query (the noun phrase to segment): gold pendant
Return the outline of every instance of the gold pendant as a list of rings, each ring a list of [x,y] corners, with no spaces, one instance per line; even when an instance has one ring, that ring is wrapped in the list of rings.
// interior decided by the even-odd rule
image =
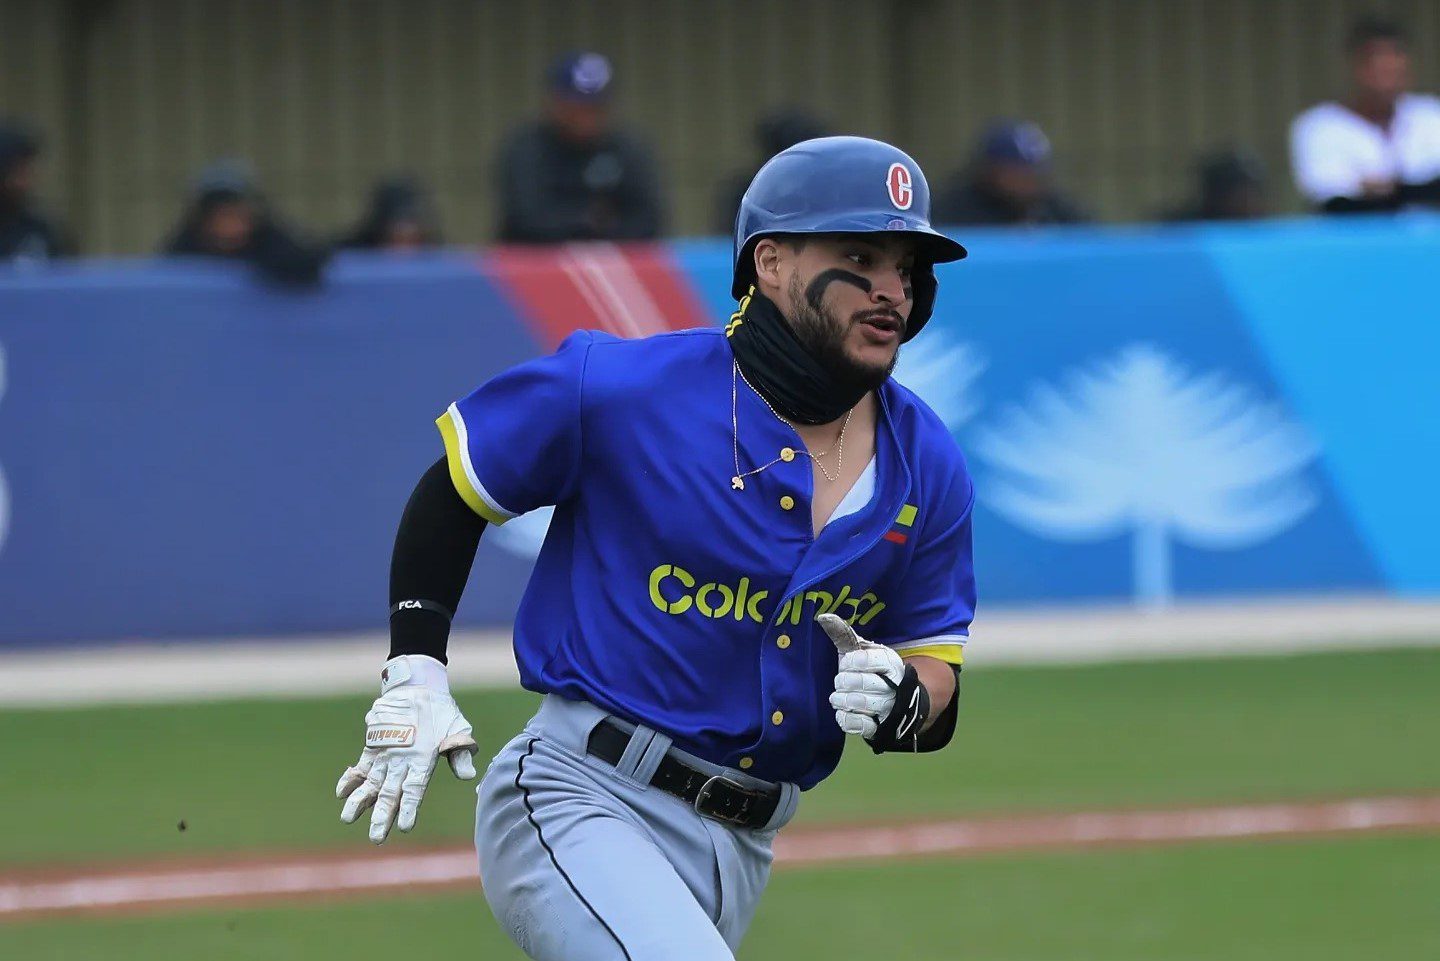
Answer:
[[[737,490],[743,490],[745,485],[743,479],[738,475],[731,478],[732,489]]]

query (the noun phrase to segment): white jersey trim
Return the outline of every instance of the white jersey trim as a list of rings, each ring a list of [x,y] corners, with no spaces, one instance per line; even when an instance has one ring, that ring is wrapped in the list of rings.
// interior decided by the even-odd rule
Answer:
[[[489,508],[507,521],[519,516],[517,512],[506,509],[490,494],[478,477],[471,459],[468,443],[468,433],[465,422],[456,404],[452,403],[446,411],[456,432],[458,452],[464,472],[472,487]]]
[[[968,636],[955,634],[943,634],[909,640],[888,645],[894,650],[901,651],[912,648],[945,644],[955,644],[963,647],[968,640]]]

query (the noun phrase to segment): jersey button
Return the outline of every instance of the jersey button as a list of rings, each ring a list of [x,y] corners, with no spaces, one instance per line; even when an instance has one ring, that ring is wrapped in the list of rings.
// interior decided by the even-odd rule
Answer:
[[[784,717],[783,713],[777,709],[776,711],[772,713],[771,718],[772,724],[778,726],[782,724]]]
[[[791,638],[787,634],[782,634],[777,637],[776,641],[777,647],[783,650],[788,648],[791,643]]]
[[[780,458],[785,462],[789,462],[794,460],[796,453],[794,449],[789,447],[784,447],[779,453]]]
[[[741,769],[748,769],[752,767],[754,762],[752,757],[743,757],[739,760],[738,765]]]
[[[795,503],[794,499],[789,495],[783,495],[780,499],[779,503],[782,509],[788,511],[794,507]]]

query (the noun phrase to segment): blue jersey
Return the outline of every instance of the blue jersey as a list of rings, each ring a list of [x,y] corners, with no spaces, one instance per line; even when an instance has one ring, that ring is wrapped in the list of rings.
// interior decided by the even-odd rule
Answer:
[[[439,419],[452,479],[467,504],[495,525],[547,504],[555,514],[517,614],[514,649],[525,688],[590,702],[617,716],[663,731],[689,753],[766,778],[811,787],[834,770],[845,742],[828,702],[838,661],[836,651],[813,617],[827,611],[847,618],[861,635],[909,655],[928,654],[959,665],[975,602],[971,539],[974,490],[961,453],[945,425],[913,393],[891,380],[879,390],[873,493],[865,506],[812,532],[812,462],[804,455],[783,460],[733,489],[731,400],[733,355],[720,329],[701,329],[629,341],[590,331],[572,334],[554,354],[517,366],[453,405]],[[736,411],[742,470],[770,462],[800,440],[741,380]]]

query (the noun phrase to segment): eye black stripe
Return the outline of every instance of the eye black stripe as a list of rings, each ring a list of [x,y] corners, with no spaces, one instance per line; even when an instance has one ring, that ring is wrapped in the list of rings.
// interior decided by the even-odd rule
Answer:
[[[852,284],[868,295],[874,286],[864,277],[842,268],[830,268],[817,275],[806,288],[805,299],[814,310],[818,311],[822,310],[823,296],[830,283],[837,280]]]

